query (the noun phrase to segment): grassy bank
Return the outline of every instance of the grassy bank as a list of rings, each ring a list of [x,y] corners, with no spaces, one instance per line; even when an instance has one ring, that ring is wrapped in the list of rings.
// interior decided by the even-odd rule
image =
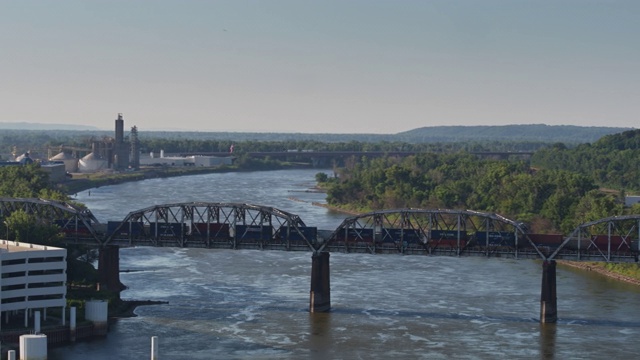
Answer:
[[[638,285],[640,285],[640,265],[637,263],[617,263],[595,262],[584,262],[561,260],[557,262],[562,265],[568,266],[588,271],[593,271],[612,278],[622,281]]]

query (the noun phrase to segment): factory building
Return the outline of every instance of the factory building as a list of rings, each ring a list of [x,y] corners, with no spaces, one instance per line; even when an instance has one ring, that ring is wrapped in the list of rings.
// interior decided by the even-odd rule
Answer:
[[[49,157],[49,161],[64,163],[66,171],[71,172],[91,173],[104,170],[112,170],[121,171],[129,168],[138,169],[140,164],[139,155],[139,144],[137,127],[132,127],[129,141],[125,141],[124,130],[124,120],[123,115],[119,113],[115,122],[115,137],[106,137],[102,139],[92,140],[90,144],[90,148],[81,148],[61,146],[61,152],[55,155]]]

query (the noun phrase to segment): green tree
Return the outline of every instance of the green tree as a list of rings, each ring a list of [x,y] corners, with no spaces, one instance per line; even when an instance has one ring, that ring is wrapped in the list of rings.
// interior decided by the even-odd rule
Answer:
[[[43,223],[34,216],[20,209],[12,212],[11,214],[4,218],[3,222],[6,227],[9,239],[8,240],[12,239],[18,242],[26,242],[47,245],[54,245],[60,238],[58,226]]]

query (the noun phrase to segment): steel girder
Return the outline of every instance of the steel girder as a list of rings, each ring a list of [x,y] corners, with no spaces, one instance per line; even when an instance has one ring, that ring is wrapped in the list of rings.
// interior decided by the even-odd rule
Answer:
[[[466,210],[438,209],[416,209],[415,208],[376,211],[348,218],[324,241],[316,251],[334,251],[380,253],[393,252],[404,254],[447,254],[457,256],[468,254],[475,254],[487,256],[498,256],[509,254],[518,257],[522,247],[528,249],[525,256],[545,257],[528,238],[522,224],[497,214]]]
[[[67,233],[67,239],[72,238],[78,241],[81,236],[84,239],[88,237],[91,242],[101,243],[95,230],[93,224],[99,224],[99,222],[91,212],[90,210],[79,207],[73,204],[61,201],[49,200],[34,198],[0,198],[0,218],[3,219],[15,211],[21,210],[29,214],[34,216],[41,221],[52,223],[56,223],[60,226],[62,231]]]
[[[113,226],[105,238],[104,244],[116,243],[129,246],[138,245],[191,247],[204,247],[251,248],[265,249],[276,248],[290,249],[293,245],[290,239],[291,234],[296,233],[304,241],[305,247],[312,249],[316,239],[306,237],[301,229],[306,226],[299,216],[273,207],[238,203],[222,203],[190,202],[182,203],[156,205],[129,213],[117,226]],[[135,227],[139,231],[131,231]]]
[[[638,261],[638,240],[640,236],[640,215],[626,215],[609,217],[581,224],[572,231],[549,257],[549,259],[561,258],[566,259],[601,261]]]

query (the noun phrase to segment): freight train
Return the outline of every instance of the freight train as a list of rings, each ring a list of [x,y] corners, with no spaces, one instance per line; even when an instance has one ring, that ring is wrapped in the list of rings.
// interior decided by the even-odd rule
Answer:
[[[453,230],[435,230],[426,231],[419,229],[395,228],[344,228],[334,234],[333,246],[366,247],[379,246],[433,249],[477,249],[481,248],[534,250],[532,243],[543,253],[549,254],[558,249],[566,239],[563,234],[540,234],[530,233],[516,237],[516,233],[501,231],[483,231],[469,232]],[[281,228],[277,229],[269,225],[232,225],[224,223],[176,223],[154,222],[147,224],[140,222],[127,222],[109,221],[106,225],[106,229],[97,229],[98,232],[110,237],[125,238],[138,238],[179,239],[184,237],[206,239],[233,239],[251,241],[289,240],[293,241],[316,240],[318,231],[316,227]],[[639,249],[638,237],[625,237],[617,235],[593,235],[584,239],[570,238],[562,249],[569,251],[594,252],[628,254],[637,254]],[[84,223],[62,219],[53,221],[67,236],[82,235],[90,235],[91,231]]]
[[[270,225],[248,225],[240,224],[232,225],[225,223],[192,223],[188,224],[177,222],[151,222],[146,224],[142,222],[134,222],[108,221],[106,226],[96,226],[96,231],[108,237],[123,238],[138,238],[179,239],[183,237],[205,239],[230,239],[235,238],[240,240],[257,241],[267,241],[273,239],[299,241],[306,239],[310,241],[315,241],[317,237],[317,228],[300,226],[288,228],[284,227],[277,229]],[[55,220],[54,224],[58,225],[63,233],[69,235],[90,233],[89,229],[80,222],[77,227],[66,220]]]
[[[546,253],[553,252],[561,246],[566,238],[560,234],[531,234],[519,235],[516,243],[516,236],[514,232],[494,231],[460,232],[453,230],[433,230],[426,232],[416,229],[383,228],[376,232],[371,228],[349,228],[337,232],[334,239],[336,245],[359,246],[366,246],[392,244],[401,244],[405,247],[410,246],[420,246],[430,249],[447,249],[499,248],[508,249],[533,250],[532,242],[540,250]],[[596,235],[580,240],[571,238],[562,249],[572,251],[583,251],[625,253],[631,253],[638,252],[638,239],[629,237],[601,235]]]

